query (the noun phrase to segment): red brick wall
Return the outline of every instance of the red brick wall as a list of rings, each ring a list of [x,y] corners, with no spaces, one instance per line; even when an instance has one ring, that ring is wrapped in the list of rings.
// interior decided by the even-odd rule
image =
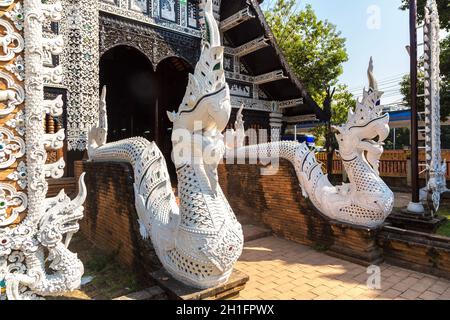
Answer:
[[[88,192],[85,204],[84,218],[80,222],[80,232],[97,247],[115,254],[118,262],[145,276],[150,272],[158,270],[161,266],[151,244],[150,240],[144,241],[140,236],[135,207],[133,184],[134,180],[131,166],[124,163],[101,162],[97,163],[78,161],[75,164],[75,175],[77,179],[82,172],[86,172],[85,180]]]
[[[379,261],[381,252],[376,245],[376,231],[340,223],[332,221],[315,210],[308,200],[303,197],[293,166],[287,160],[281,160],[278,171],[275,175],[261,175],[261,165],[220,165],[218,170],[221,185],[229,202],[239,219],[252,220],[256,222],[261,222],[267,226],[277,235],[296,242],[322,249],[329,249],[331,253],[337,254],[361,263]]]
[[[297,182],[294,169],[287,161],[282,160],[277,174],[264,176],[260,173],[262,166],[256,165],[219,165],[219,172],[220,183],[232,207],[238,216],[248,216],[267,225],[277,234],[291,240],[310,245],[317,243],[329,244],[330,226],[324,218],[312,211],[306,200],[302,197],[301,190]]]
[[[378,243],[383,249],[383,255],[386,261],[392,264],[422,272],[428,273],[439,277],[443,277],[450,279],[450,238],[410,230],[406,230],[387,226],[383,228],[378,237]]]

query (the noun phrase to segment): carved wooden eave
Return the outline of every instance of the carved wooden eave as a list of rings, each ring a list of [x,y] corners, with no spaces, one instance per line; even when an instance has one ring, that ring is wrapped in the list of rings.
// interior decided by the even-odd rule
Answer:
[[[272,72],[271,72],[257,76],[254,79],[254,83],[258,85],[259,85],[271,82],[285,79],[289,79],[289,77],[286,77],[283,70],[277,70]]]
[[[161,28],[171,32],[175,32],[200,38],[201,34],[200,30],[193,28],[189,28],[184,25],[162,19],[159,16],[159,11],[157,6],[153,6],[152,9],[155,12],[149,13],[142,13],[135,10],[130,9],[127,5],[127,1],[118,3],[114,0],[98,0],[99,12],[106,13],[121,17],[145,24],[149,26]]]
[[[258,0],[250,0],[254,9],[256,13],[256,15],[264,29],[265,29],[266,35],[269,40],[270,45],[274,48],[286,74],[299,90],[303,99],[305,103],[311,106],[314,110],[316,115],[321,119],[325,118],[323,111],[312,98],[307,91],[304,86],[295,74],[286,60],[283,53],[281,49],[278,45],[272,32],[269,26],[259,5]]]
[[[262,36],[255,39],[236,48],[232,48],[228,47],[226,48],[225,52],[239,57],[242,57],[261,49],[270,45],[268,42],[269,40],[264,36]]]
[[[227,70],[227,78],[248,81],[252,80],[254,85],[258,86],[258,90],[263,91],[266,95],[266,100],[275,101],[279,107],[280,102],[299,99],[303,102],[288,107],[280,108],[279,111],[288,112],[288,116],[308,114],[315,113],[320,120],[325,118],[322,110],[311,97],[304,86],[292,70],[277,43],[260,7],[260,0],[237,0],[231,3],[225,0],[217,0],[216,5],[220,10],[220,17],[222,21],[222,26],[231,25],[231,21],[237,21],[239,15],[243,10],[250,11],[253,18],[242,21],[231,28],[222,29],[226,48],[225,53],[235,56],[234,71]],[[246,67],[248,73],[236,75],[236,64],[236,60]],[[230,73],[234,74],[230,78]]]
[[[301,122],[314,122],[318,121],[318,120],[315,114],[309,114],[311,115],[292,116],[284,116],[282,120],[289,124],[293,124]]]
[[[254,19],[255,17],[252,13],[249,7],[246,7],[230,17],[220,22],[220,28],[221,32],[225,32],[250,19]]]
[[[298,98],[300,99],[294,99],[282,101],[281,100],[278,104],[278,108],[282,110],[283,109],[291,108],[296,107],[303,104],[304,102],[303,98]]]
[[[145,23],[106,13],[101,12],[99,16],[100,22],[99,44],[100,55],[112,48],[119,45],[126,45],[137,49],[145,54],[156,70],[158,64],[166,58],[175,56],[183,59],[194,67],[199,58],[200,39],[191,35],[175,32],[156,26],[151,28]]]

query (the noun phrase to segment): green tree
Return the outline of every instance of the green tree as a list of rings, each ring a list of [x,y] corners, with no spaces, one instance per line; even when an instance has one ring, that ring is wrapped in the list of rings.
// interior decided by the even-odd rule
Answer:
[[[441,42],[440,68],[441,74],[440,92],[441,114],[441,119],[444,120],[450,115],[450,35],[443,40]],[[404,98],[404,101],[409,105],[411,104],[410,87],[410,76],[406,75],[402,80],[400,84],[400,91]],[[418,80],[417,84],[418,88],[418,94],[419,96],[417,100],[419,110],[424,109],[424,98],[420,96],[424,93],[424,76],[422,72],[418,72]]]
[[[385,140],[385,144],[384,146],[385,150],[401,150],[405,147],[411,146],[410,145],[410,129],[408,128],[394,128],[396,129],[391,129],[390,132],[389,137]],[[394,137],[394,132],[395,134],[395,140]],[[395,147],[394,144],[394,140],[395,142]]]
[[[440,67],[441,77],[441,89],[440,93],[441,105],[441,117],[445,117],[450,116],[450,35],[448,35],[441,43]]]
[[[331,125],[341,125],[345,123],[347,119],[348,111],[351,107],[353,110],[356,105],[356,101],[352,94],[348,90],[348,86],[341,84],[335,88],[334,94],[331,99]],[[322,124],[313,129],[313,133],[319,140],[318,145],[324,145],[325,143],[324,137],[325,138],[327,134],[327,124]],[[329,138],[332,140],[330,144],[333,150],[337,148],[338,145],[333,133]]]
[[[441,42],[440,66],[441,76],[441,86],[440,90],[441,106],[441,117],[444,121],[450,114],[450,33]],[[450,3],[446,0],[437,0],[437,4],[440,20],[440,27],[450,32]],[[404,100],[410,105],[410,80],[409,76],[405,76],[401,83],[401,92],[404,96]],[[418,10],[418,19],[421,24],[424,18],[426,0],[417,0]],[[418,90],[419,94],[423,94],[424,89],[423,76],[419,74],[418,84]],[[399,8],[403,10],[408,10],[409,6],[409,0],[402,0],[402,6]],[[418,98],[418,104],[419,108],[423,108],[424,102],[423,98]]]
[[[267,21],[273,32],[278,44],[283,51],[287,59],[297,76],[306,87],[308,91],[319,104],[321,103],[320,98],[324,98],[327,87],[335,85],[339,76],[343,73],[343,68],[342,64],[348,60],[348,56],[345,47],[345,40],[335,26],[327,21],[322,21],[318,19],[312,7],[308,5],[302,10],[296,11],[296,0],[277,0],[272,10],[265,11]]]
[[[341,125],[345,123],[347,119],[348,111],[350,109],[354,109],[356,105],[356,101],[352,94],[348,90],[348,86],[340,84],[342,85],[338,85],[332,106],[332,118],[331,123],[334,125]]]
[[[440,22],[441,28],[450,31],[450,3],[446,0],[437,0],[437,5],[440,17]],[[427,0],[417,0],[417,8],[418,18],[419,22],[423,22],[424,17],[425,13],[425,7]],[[409,10],[409,4],[410,0],[402,0],[402,4],[400,8],[402,10]]]
[[[328,119],[325,124],[316,128],[313,132],[319,145],[324,143],[327,150],[328,170],[330,170],[332,156],[337,145],[334,135],[331,131],[331,124],[340,124],[345,121],[349,106],[354,102],[346,87],[341,86],[332,90],[331,87],[336,85],[338,77],[343,73],[343,63],[347,61],[348,57],[345,46],[345,39],[332,23],[319,20],[311,6],[307,4],[304,10],[296,10],[296,0],[276,0],[274,8],[265,12],[267,21],[280,47],[296,75],[305,86],[307,90],[316,102],[323,107]]]

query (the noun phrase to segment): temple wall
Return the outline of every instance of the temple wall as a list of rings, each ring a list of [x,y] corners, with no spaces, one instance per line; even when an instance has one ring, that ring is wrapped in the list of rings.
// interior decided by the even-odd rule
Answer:
[[[23,40],[21,44],[16,43],[18,38],[23,39],[23,32],[20,27],[20,22],[15,17],[14,12],[21,9],[23,6],[22,1],[15,1],[9,5],[3,5],[0,9],[0,19],[2,23],[3,38],[11,37],[12,43],[7,44],[7,49],[2,50],[0,65],[0,89],[2,96],[0,104],[0,108],[2,113],[0,117],[0,126],[2,129],[1,139],[0,176],[0,191],[5,194],[0,197],[1,207],[6,210],[6,215],[0,219],[0,223],[7,219],[11,214],[13,205],[8,205],[5,197],[18,195],[18,193],[27,191],[25,185],[20,185],[17,179],[11,176],[16,173],[16,177],[25,167],[25,158],[24,123],[22,123],[25,106],[23,102],[19,104],[9,105],[12,97],[4,97],[7,91],[13,92],[17,100],[24,100],[24,92],[18,91],[19,87],[23,90],[24,84],[23,77],[23,73],[18,71],[18,67],[23,66]],[[18,223],[26,216],[26,210],[24,209],[14,223]],[[19,163],[23,163],[23,167],[19,168]],[[12,192],[5,189],[12,187]]]
[[[247,216],[270,227],[275,233],[288,239],[305,244],[311,245],[317,242],[323,244],[330,243],[331,230],[324,217],[315,214],[301,194],[301,189],[292,177],[295,176],[294,168],[282,159],[277,175],[263,176],[260,172],[262,167],[258,165],[220,165],[218,169],[221,187],[237,216]],[[291,223],[286,224],[287,220]]]
[[[386,262],[406,268],[450,279],[450,247],[449,238],[430,234],[396,228],[387,226],[382,229],[378,236],[378,243],[383,249],[383,256]]]
[[[143,241],[140,235],[137,215],[135,205],[133,185],[134,181],[132,167],[124,163],[103,162],[99,163],[76,161],[75,166],[75,174],[77,179],[82,172],[86,172],[85,180],[88,192],[85,204],[84,217],[80,222],[80,232],[97,247],[114,255],[117,261],[142,277],[146,278],[149,272],[160,270],[161,266],[150,241]]]
[[[341,256],[353,261],[365,264],[379,261],[381,252],[377,246],[375,236],[377,231],[332,221],[314,210],[312,205],[302,195],[293,166],[287,160],[280,160],[279,170],[273,175],[261,175],[261,165],[220,165],[218,169],[221,186],[231,206],[239,219],[253,220],[257,223],[262,223],[268,227],[278,236],[322,250],[327,250],[331,254]]]

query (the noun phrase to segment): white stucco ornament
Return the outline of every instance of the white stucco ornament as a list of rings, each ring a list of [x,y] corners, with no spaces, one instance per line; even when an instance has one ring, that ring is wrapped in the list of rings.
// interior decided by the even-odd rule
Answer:
[[[342,126],[334,127],[341,157],[351,183],[340,186],[333,186],[322,171],[322,164],[317,161],[314,154],[314,150],[310,150],[305,143],[286,141],[244,147],[238,150],[237,154],[245,154],[250,157],[278,157],[287,159],[293,164],[304,196],[309,198],[314,206],[322,213],[331,219],[356,225],[373,228],[379,227],[392,211],[394,198],[393,193],[379,176],[379,160],[383,152],[383,141],[389,136],[389,115],[383,113],[380,104],[381,91],[378,91],[378,86],[373,73],[373,63],[371,58],[368,71],[369,83],[369,89],[364,91],[362,102],[357,101],[355,110],[349,110],[347,122]]]
[[[441,147],[441,118],[440,95],[440,20],[436,0],[427,0],[425,9],[424,26],[424,67],[425,71],[424,88],[425,112],[425,154],[428,177],[427,185],[425,189],[431,197],[431,208],[434,213],[439,210],[441,199],[441,194],[448,191],[446,184],[447,163],[446,159],[442,160]]]
[[[106,144],[106,118],[104,94],[100,106],[100,125],[90,130],[88,151],[91,161],[123,161],[131,163],[134,169],[135,181],[134,185],[137,211],[141,228],[141,235],[145,238],[150,237],[157,254],[165,269],[175,278],[189,285],[200,288],[207,288],[226,282],[243,248],[243,236],[242,229],[226,199],[218,183],[217,166],[225,150],[224,140],[221,132],[226,128],[231,112],[230,95],[223,68],[223,48],[220,43],[220,35],[217,23],[213,17],[211,0],[201,4],[208,36],[203,45],[201,56],[194,73],[189,78],[189,82],[184,99],[177,112],[168,114],[174,125],[172,139],[178,179],[178,191],[181,204],[178,206],[170,184],[170,180],[165,160],[157,146],[143,138],[134,138]],[[176,151],[185,148],[198,152],[199,157],[183,157]],[[207,159],[202,156],[204,150],[212,150],[213,157]],[[182,134],[186,139],[178,139]]]
[[[83,216],[83,203],[87,193],[83,180],[84,174],[80,178],[77,197],[72,200],[62,191],[55,197],[47,198],[47,177],[60,178],[65,164],[62,158],[54,163],[46,163],[47,153],[45,148],[58,149],[62,147],[64,138],[64,130],[54,134],[45,134],[43,124],[46,114],[57,116],[61,114],[62,107],[59,99],[48,101],[44,99],[44,78],[58,74],[58,69],[44,68],[43,52],[47,43],[42,32],[46,19],[54,20],[60,18],[61,4],[42,4],[40,0],[23,0],[23,31],[25,42],[19,34],[12,34],[11,41],[3,52],[3,62],[6,57],[12,62],[4,68],[15,75],[16,80],[24,80],[24,89],[10,74],[0,73],[0,77],[7,83],[7,90],[0,90],[0,116],[15,114],[6,121],[6,127],[0,127],[0,169],[13,169],[4,182],[0,183],[0,300],[39,299],[45,296],[58,295],[78,288],[84,271],[83,266],[77,255],[68,249],[72,236],[79,228],[78,222]],[[18,108],[25,101],[25,111]],[[24,48],[23,59],[17,54],[22,54]],[[24,190],[18,192],[16,187]]]

